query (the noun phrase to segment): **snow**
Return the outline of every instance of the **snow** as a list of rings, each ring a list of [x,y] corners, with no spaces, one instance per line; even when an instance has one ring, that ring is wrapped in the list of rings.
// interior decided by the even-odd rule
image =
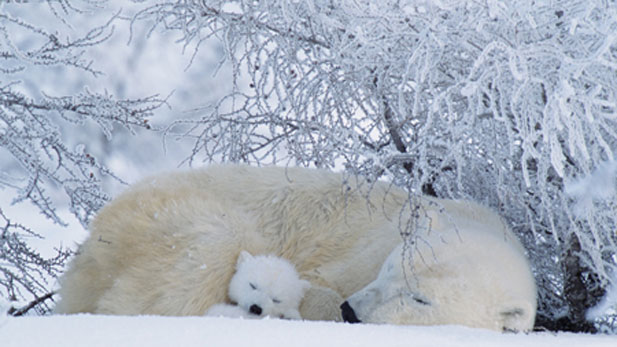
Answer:
[[[432,327],[349,324],[329,322],[290,321],[280,320],[251,320],[205,317],[168,317],[146,316],[129,317],[121,316],[74,315],[62,316],[7,318],[0,320],[0,346],[7,347],[17,346],[21,347],[36,346],[55,347],[87,346],[91,347],[156,346],[249,346],[253,347],[268,346],[337,346],[372,346],[438,346],[442,347],[453,346],[515,346],[519,347],[540,346],[578,347],[583,346],[617,346],[617,337],[605,335],[535,333],[525,334],[500,333],[457,326],[436,326]]]
[[[587,214],[593,210],[593,200],[607,200],[615,195],[615,180],[617,176],[617,161],[608,161],[601,164],[591,173],[577,180],[566,182],[565,190],[566,194],[575,199],[576,203],[574,209],[575,212],[582,216]]]
[[[42,233],[43,238],[32,237],[28,237],[28,245],[37,250],[45,259],[56,255],[55,249],[62,248],[76,249],[76,245],[84,241],[87,236],[87,232],[64,205],[56,211],[58,215],[67,225],[64,227],[56,224],[39,212],[37,208],[27,201],[16,204],[12,204],[13,192],[8,188],[6,189],[0,189],[0,207],[10,218],[14,222],[18,222],[31,229],[36,232]]]

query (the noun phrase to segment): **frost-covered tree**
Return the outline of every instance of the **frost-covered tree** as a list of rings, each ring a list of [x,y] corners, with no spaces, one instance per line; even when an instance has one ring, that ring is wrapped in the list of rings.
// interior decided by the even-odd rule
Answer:
[[[70,210],[84,226],[98,209],[108,200],[108,195],[101,188],[101,178],[106,176],[116,177],[82,146],[73,147],[67,139],[71,132],[80,131],[88,124],[97,124],[101,134],[110,139],[118,126],[128,129],[151,128],[147,120],[163,101],[153,97],[137,99],[119,99],[107,93],[87,90],[71,95],[57,95],[57,89],[46,90],[38,89],[35,94],[19,78],[27,74],[40,76],[58,70],[68,75],[79,73],[96,76],[100,73],[85,52],[108,39],[112,33],[115,16],[103,25],[78,33],[67,30],[61,34],[16,17],[3,7],[17,4],[3,1],[0,5],[0,145],[2,164],[0,171],[0,188],[3,194],[14,194],[13,203],[31,203],[44,215],[60,226],[66,223],[58,214],[55,197],[59,194],[69,201]],[[0,207],[0,296],[11,301],[31,303],[23,307],[12,307],[10,313],[20,315],[33,308],[41,314],[47,311],[53,283],[49,283],[62,269],[69,252],[60,248],[52,258],[45,257],[27,243],[28,238],[41,237],[41,233],[27,226],[28,221],[15,221]],[[46,5],[51,13],[55,13],[65,29],[71,28],[67,19],[72,16],[88,16],[96,2],[88,0],[81,9],[66,1],[48,0]]]
[[[199,44],[213,38],[224,43],[227,61],[233,68],[234,91],[206,110],[200,120],[176,122],[167,132],[192,137],[195,145],[188,161],[240,161],[256,164],[297,165],[344,169],[351,174],[363,175],[370,180],[385,179],[408,189],[411,193],[478,200],[499,211],[523,240],[531,257],[540,291],[539,324],[552,329],[593,329],[585,324],[585,312],[601,298],[617,276],[616,194],[589,195],[590,191],[576,193],[582,179],[614,160],[617,147],[617,2],[606,0],[507,1],[493,0],[283,0],[193,1],[186,0],[150,3],[135,19],[155,19],[160,28],[181,32],[183,44]],[[606,189],[614,192],[615,175],[609,176]],[[595,323],[611,326],[609,315]]]

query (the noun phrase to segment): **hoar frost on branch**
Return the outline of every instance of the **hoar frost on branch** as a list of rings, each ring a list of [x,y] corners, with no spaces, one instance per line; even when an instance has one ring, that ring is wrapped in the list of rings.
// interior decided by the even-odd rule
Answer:
[[[7,294],[6,299],[13,301],[18,301],[23,298],[35,298],[30,304],[20,309],[10,306],[7,312],[0,311],[0,315],[9,314],[17,316],[22,315],[34,307],[38,313],[45,313],[49,308],[46,302],[53,293],[49,293],[49,284],[44,280],[48,277],[55,277],[61,273],[64,267],[64,263],[71,253],[60,249],[53,258],[44,258],[35,250],[28,246],[24,240],[24,236],[35,237],[43,237],[23,225],[12,223],[0,208],[0,240],[2,246],[0,260],[0,273],[2,277],[0,284]]]
[[[343,166],[350,172],[373,180],[385,178],[414,192],[453,198],[470,198],[497,208],[526,243],[540,289],[540,318],[550,322],[567,317],[574,326],[584,321],[584,310],[598,302],[617,270],[616,196],[594,199],[586,215],[578,214],[576,197],[566,194],[563,182],[583,178],[605,162],[614,160],[617,144],[617,3],[603,0],[521,1],[465,1],[275,0],[205,1],[162,1],[143,10],[135,19],[154,18],[160,27],[181,32],[185,45],[215,38],[223,42],[234,73],[234,92],[213,105],[199,121],[179,121],[167,131],[195,138],[195,146],[189,160],[264,162],[333,168]]]
[[[69,96],[52,96],[53,91],[39,90],[40,95],[31,95],[26,92],[17,76],[33,69],[58,69],[95,75],[101,74],[86,57],[88,49],[108,39],[113,31],[112,23],[116,18],[76,38],[66,38],[11,16],[8,12],[0,11],[0,147],[5,153],[2,171],[0,175],[0,188],[17,192],[13,203],[28,202],[38,207],[39,211],[59,225],[66,225],[59,216],[50,191],[62,190],[70,202],[69,209],[85,227],[94,213],[109,199],[101,187],[101,176],[116,177],[81,146],[70,148],[60,123],[72,124],[74,130],[90,121],[98,124],[103,134],[110,140],[116,124],[131,130],[136,127],[149,129],[148,119],[164,101],[155,96],[130,100],[121,100],[105,93],[92,92],[85,88],[83,92]],[[44,314],[49,307],[45,301],[50,298],[50,278],[54,279],[62,269],[69,252],[59,249],[55,257],[47,259],[28,246],[24,238],[39,235],[24,225],[15,223],[0,208],[0,295],[14,301],[32,301],[25,309],[11,308],[11,314],[24,314],[31,307]],[[48,1],[49,8],[59,15],[88,15],[66,1]],[[58,18],[68,25],[63,17]]]

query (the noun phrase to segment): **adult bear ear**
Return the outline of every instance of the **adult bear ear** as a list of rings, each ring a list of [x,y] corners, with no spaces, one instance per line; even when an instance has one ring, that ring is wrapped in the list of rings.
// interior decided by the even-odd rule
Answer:
[[[248,252],[244,250],[242,250],[239,255],[237,261],[236,267],[248,260],[253,259],[253,255],[252,255]]]

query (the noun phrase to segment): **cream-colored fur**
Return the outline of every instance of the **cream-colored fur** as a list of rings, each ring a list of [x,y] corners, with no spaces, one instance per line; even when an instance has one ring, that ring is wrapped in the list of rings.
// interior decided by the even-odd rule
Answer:
[[[255,254],[273,254],[287,259],[294,264],[301,277],[310,281],[312,286],[306,293],[300,311],[303,318],[340,320],[338,306],[342,301],[374,280],[388,255],[401,242],[400,229],[411,214],[406,206],[407,193],[385,183],[370,184],[352,177],[345,186],[342,175],[319,170],[270,167],[264,168],[230,165],[221,165],[193,171],[172,173],[149,178],[135,185],[103,208],[91,224],[89,237],[82,245],[61,281],[60,300],[56,308],[57,313],[85,312],[116,314],[202,315],[213,304],[226,301],[228,284],[233,274],[237,257],[243,249]],[[420,214],[425,224],[427,215],[434,214],[433,229],[439,228],[441,209],[457,208],[458,202],[437,203],[424,198]]]
[[[521,244],[498,216],[490,210],[471,202],[453,201],[440,201],[443,211],[428,211],[428,217],[432,222],[431,228],[419,228],[415,236],[413,245],[402,243],[392,251],[376,279],[360,291],[352,295],[347,301],[360,321],[370,323],[411,324],[416,325],[461,324],[508,331],[528,331],[533,328],[536,310],[536,289],[535,282]]]

